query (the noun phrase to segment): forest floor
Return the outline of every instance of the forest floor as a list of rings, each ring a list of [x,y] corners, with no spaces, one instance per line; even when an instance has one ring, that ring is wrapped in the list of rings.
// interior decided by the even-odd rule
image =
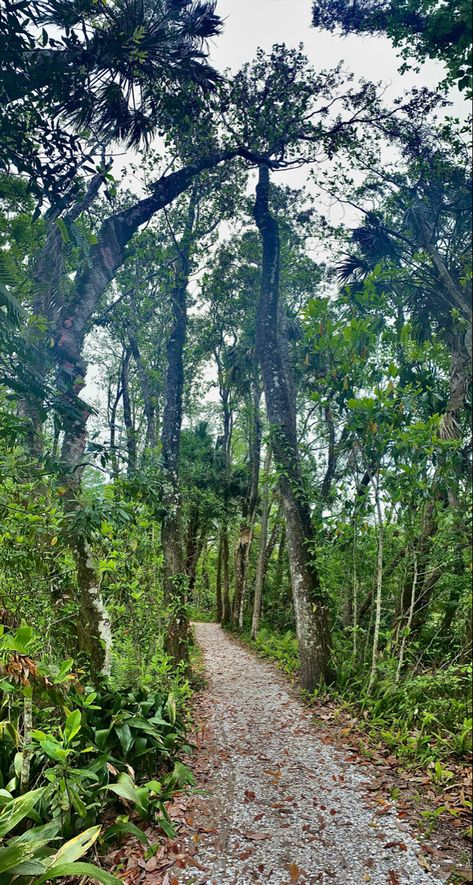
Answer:
[[[214,624],[195,624],[196,639],[202,650],[207,688],[200,694],[195,713],[199,728],[194,737],[196,749],[189,763],[197,780],[195,791],[178,796],[169,810],[179,834],[148,859],[130,863],[124,882],[154,885],[280,885],[321,883],[325,885],[424,885],[471,880],[464,871],[450,879],[456,860],[435,837],[419,841],[410,825],[404,806],[379,794],[379,772],[365,760],[355,763],[353,753],[331,733],[315,725],[309,709],[300,701],[285,677],[271,664],[256,657]]]

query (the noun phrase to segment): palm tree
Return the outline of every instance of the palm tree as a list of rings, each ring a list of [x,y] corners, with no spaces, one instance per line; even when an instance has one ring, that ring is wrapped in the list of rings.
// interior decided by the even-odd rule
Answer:
[[[207,60],[207,41],[220,32],[221,23],[212,0],[97,0],[32,0],[28,3],[4,0],[4,12],[0,20],[0,39],[2,46],[0,65],[0,169],[25,173],[40,190],[64,192],[75,172],[84,150],[80,139],[86,134],[89,145],[119,139],[130,145],[149,140],[160,128],[168,126],[176,117],[196,110],[200,101],[216,84],[218,76]]]

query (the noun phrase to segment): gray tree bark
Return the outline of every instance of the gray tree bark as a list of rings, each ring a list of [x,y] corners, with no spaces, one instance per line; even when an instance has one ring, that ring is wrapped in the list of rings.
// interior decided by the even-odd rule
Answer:
[[[322,589],[315,560],[314,545],[315,538],[312,526],[309,499],[304,484],[300,463],[293,401],[281,344],[280,323],[280,249],[279,226],[269,207],[269,193],[270,179],[268,166],[260,166],[254,214],[263,244],[263,260],[260,297],[257,321],[257,351],[262,371],[268,417],[275,463],[280,475],[281,498],[286,527],[293,598],[301,666],[301,684],[304,689],[311,692],[320,684],[328,680],[330,675],[330,633],[328,613],[328,600]]]

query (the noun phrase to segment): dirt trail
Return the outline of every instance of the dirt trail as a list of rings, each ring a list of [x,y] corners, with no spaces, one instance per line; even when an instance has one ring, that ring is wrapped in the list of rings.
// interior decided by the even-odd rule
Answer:
[[[419,847],[393,809],[380,815],[366,803],[366,774],[345,760],[346,753],[322,742],[304,706],[290,693],[284,679],[269,665],[229,639],[217,624],[195,625],[196,638],[203,651],[208,682],[206,705],[210,710],[208,725],[210,793],[197,801],[194,817],[200,818],[200,831],[216,831],[202,839],[195,855],[197,869],[179,871],[178,883],[229,885],[312,883],[338,883],[342,885],[403,885],[431,885],[445,880],[421,868],[418,861]]]

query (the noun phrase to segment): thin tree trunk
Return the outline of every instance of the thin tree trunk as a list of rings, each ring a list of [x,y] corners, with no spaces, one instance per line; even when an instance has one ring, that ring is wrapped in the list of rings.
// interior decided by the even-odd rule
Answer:
[[[137,466],[137,455],[136,432],[133,419],[130,392],[130,371],[131,349],[125,348],[123,361],[122,364],[121,381],[123,401],[123,414],[125,427],[128,462],[127,467],[127,474],[128,478],[132,478],[136,472]]]
[[[231,617],[230,582],[229,565],[229,552],[228,529],[226,522],[222,530],[222,565],[223,587],[223,600],[222,623],[227,625],[230,621]]]
[[[267,552],[269,521],[271,502],[269,484],[269,476],[271,465],[272,456],[271,447],[268,445],[265,458],[264,470],[265,478],[265,484],[262,502],[261,527],[261,533],[256,573],[254,602],[251,633],[251,638],[256,641],[261,619],[263,594],[264,588],[265,575],[267,564]]]
[[[407,638],[409,636],[411,629],[414,615],[418,574],[418,566],[417,551],[414,554],[414,569],[410,603],[407,623],[404,629],[399,654],[399,658],[395,681],[397,685],[399,683],[404,660]]]
[[[152,390],[152,386],[149,377],[142,359],[141,353],[136,336],[132,331],[128,330],[128,339],[133,357],[135,363],[143,401],[146,424],[145,452],[156,448],[157,443],[156,428],[156,412]]]
[[[31,743],[33,726],[33,697],[31,688],[31,693],[24,696],[23,703],[23,719],[22,740],[23,746],[21,756],[20,785],[20,793],[23,794],[28,791],[33,751]]]
[[[123,392],[121,384],[121,367],[117,384],[116,393],[112,403],[110,403],[109,416],[109,422],[110,434],[109,439],[110,453],[112,472],[114,478],[118,477],[118,463],[116,441],[117,419],[117,413],[120,400]]]
[[[251,477],[248,501],[248,529],[245,546],[243,552],[243,575],[241,585],[241,595],[238,613],[238,628],[243,631],[246,600],[248,589],[248,571],[250,560],[251,546],[253,541],[253,537],[259,493],[259,479],[261,463],[261,444],[263,432],[262,430],[260,410],[261,392],[257,377],[255,377],[252,384],[253,400],[253,424],[250,439],[250,461]],[[240,533],[240,547],[242,536]]]
[[[353,563],[352,586],[352,607],[353,629],[353,661],[355,662],[357,657],[358,619],[358,582],[357,559],[357,527],[356,512],[355,514],[353,524]]]
[[[328,617],[328,600],[321,588],[314,552],[314,539],[309,501],[302,476],[297,441],[297,430],[294,418],[294,403],[291,397],[291,386],[287,377],[288,368],[281,349],[279,283],[280,246],[278,221],[271,213],[269,206],[269,168],[261,165],[254,214],[263,244],[263,261],[260,298],[257,320],[257,351],[262,371],[275,465],[279,472],[282,503],[286,526],[293,599],[301,665],[301,683],[303,688],[310,692],[329,678],[330,658],[330,631]]]
[[[223,504],[224,512],[221,529],[222,557],[222,582],[223,586],[222,601],[222,624],[229,624],[232,617],[232,607],[230,593],[229,541],[228,537],[229,529],[229,509],[231,466],[231,450],[233,423],[233,417],[230,394],[230,390],[225,382],[225,374],[221,360],[217,351],[213,351],[218,368],[219,392],[223,413],[223,437],[222,444],[224,460],[223,479]]]
[[[222,581],[222,563],[223,551],[222,536],[220,536],[219,540],[217,560],[216,579],[216,602],[217,622],[222,624],[223,618],[223,604]]]
[[[371,672],[367,690],[369,694],[373,685],[377,670],[377,663],[382,606],[383,570],[384,548],[384,529],[383,518],[380,495],[380,474],[378,469],[376,481],[374,484],[376,512],[377,513],[378,531],[377,557],[376,568],[376,597],[375,618],[373,639]]]

